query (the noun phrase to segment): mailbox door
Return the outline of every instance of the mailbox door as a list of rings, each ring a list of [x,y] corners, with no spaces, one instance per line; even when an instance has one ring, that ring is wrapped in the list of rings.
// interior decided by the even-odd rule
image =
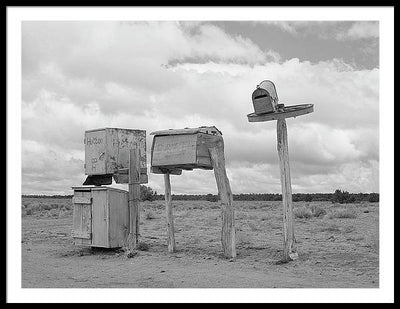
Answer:
[[[93,188],[92,193],[92,245],[98,247],[109,247],[109,208],[108,189],[99,188],[99,189]]]
[[[76,245],[91,245],[92,237],[92,206],[91,191],[82,189],[83,190],[75,190],[73,198],[73,225],[72,236]]]
[[[106,130],[97,130],[93,131],[85,131],[85,175],[97,175],[106,174],[106,141]]]

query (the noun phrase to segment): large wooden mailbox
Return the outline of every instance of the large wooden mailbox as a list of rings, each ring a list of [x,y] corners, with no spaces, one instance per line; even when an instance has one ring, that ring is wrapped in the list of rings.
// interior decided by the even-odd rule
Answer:
[[[140,151],[140,183],[147,183],[148,180],[146,162],[146,130],[141,130],[110,128],[97,129],[85,131],[85,137],[84,141],[85,147],[85,173],[88,177],[83,185],[106,185],[112,183],[112,177],[118,183],[128,183],[129,151],[137,146]]]
[[[233,197],[225,168],[224,143],[221,132],[214,126],[203,126],[196,128],[172,129],[154,132],[150,133],[154,136],[151,151],[151,172],[158,174],[164,174],[167,230],[167,243],[169,252],[175,252],[176,246],[174,232],[174,226],[170,174],[179,175],[185,170],[202,169],[213,170],[215,177],[222,210],[222,225],[221,242],[225,257],[236,258],[235,238],[234,215]]]
[[[174,174],[181,174],[182,170],[191,170],[196,168],[212,170],[213,168],[209,152],[210,144],[214,141],[216,136],[220,136],[223,134],[214,126],[208,127],[204,126],[197,128],[174,129],[152,132],[151,135],[154,135],[151,151],[151,172],[158,174],[163,174],[167,173]]]
[[[122,247],[129,232],[129,222],[128,193],[127,191],[114,188],[101,187],[73,187],[74,192],[73,199],[73,228],[72,235],[75,245],[79,245],[109,248]]]

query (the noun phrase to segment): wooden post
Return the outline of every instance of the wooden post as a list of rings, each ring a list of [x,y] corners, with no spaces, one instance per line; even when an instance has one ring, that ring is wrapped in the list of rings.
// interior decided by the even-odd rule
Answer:
[[[167,235],[168,251],[172,253],[173,252],[175,252],[176,248],[175,242],[174,231],[173,213],[172,202],[171,190],[170,175],[171,174],[168,173],[164,174],[165,192],[166,213],[167,229]]]
[[[284,247],[283,258],[285,261],[298,259],[298,255],[296,251],[294,229],[293,213],[292,194],[290,174],[289,160],[288,147],[286,119],[277,119],[277,148],[279,157],[279,161],[281,178],[282,198],[283,204],[283,225]]]
[[[129,156],[129,201],[128,199],[129,207],[129,216],[130,228],[127,242],[129,251],[135,250],[138,243],[139,233],[139,229],[140,213],[139,209],[140,193],[140,151],[138,147],[134,149],[130,149]]]
[[[216,141],[209,149],[210,154],[219,195],[221,203],[222,219],[222,227],[221,238],[224,255],[229,258],[236,258],[236,254],[235,227],[234,223],[235,217],[234,213],[233,198],[225,167],[224,148],[223,138],[218,137]]]

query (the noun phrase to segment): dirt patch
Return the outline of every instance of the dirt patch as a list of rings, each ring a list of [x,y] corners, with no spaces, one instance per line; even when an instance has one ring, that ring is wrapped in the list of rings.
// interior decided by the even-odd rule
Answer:
[[[377,203],[356,204],[351,207],[356,213],[356,218],[338,218],[330,216],[339,206],[328,202],[294,203],[296,207],[318,207],[327,211],[325,216],[295,219],[295,230],[299,259],[288,263],[280,263],[282,256],[282,202],[235,202],[236,216],[237,257],[235,261],[223,257],[220,240],[221,226],[220,209],[215,207],[216,203],[204,201],[174,201],[175,233],[177,252],[168,254],[166,242],[165,210],[163,203],[159,201],[142,203],[140,230],[140,240],[146,250],[137,250],[130,259],[122,249],[106,249],[74,246],[71,235],[72,223],[72,212],[65,207],[66,201],[62,200],[65,210],[62,216],[55,216],[43,210],[30,215],[24,214],[22,221],[22,288],[39,288],[49,287],[68,288],[144,288],[211,288],[215,287],[228,288],[375,288],[379,287],[378,251],[379,245],[379,208]],[[54,209],[64,209],[54,205]]]

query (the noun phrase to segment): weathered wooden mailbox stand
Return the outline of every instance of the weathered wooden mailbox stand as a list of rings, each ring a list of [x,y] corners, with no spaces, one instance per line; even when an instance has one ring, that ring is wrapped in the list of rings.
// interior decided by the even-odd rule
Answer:
[[[284,243],[283,260],[287,261],[297,259],[298,255],[295,243],[293,212],[291,182],[290,175],[289,160],[286,118],[295,117],[313,112],[313,104],[294,105],[285,107],[284,104],[278,104],[278,98],[275,86],[270,80],[264,80],[257,86],[252,95],[252,99],[255,112],[247,115],[249,122],[260,122],[277,120],[277,147],[280,167],[283,209],[283,229]]]
[[[114,128],[104,128],[85,131],[85,174],[89,175],[81,187],[73,187],[74,191],[73,203],[74,207],[73,222],[73,234],[75,244],[109,248],[127,246],[129,250],[135,249],[139,236],[139,217],[140,183],[148,183],[146,160],[146,131]],[[122,190],[104,186],[112,183],[112,178],[117,183],[129,183],[129,191]]]
[[[154,135],[151,151],[151,172],[158,174],[164,174],[167,228],[168,251],[173,253],[176,249],[174,233],[173,213],[171,197],[171,190],[170,175],[180,175],[183,170],[191,170],[199,168],[209,170],[213,169],[216,181],[222,209],[222,227],[221,238],[224,255],[229,258],[236,258],[234,215],[233,198],[225,167],[224,148],[224,144],[221,132],[215,127],[200,127],[198,128],[190,128],[152,132],[151,135]]]

